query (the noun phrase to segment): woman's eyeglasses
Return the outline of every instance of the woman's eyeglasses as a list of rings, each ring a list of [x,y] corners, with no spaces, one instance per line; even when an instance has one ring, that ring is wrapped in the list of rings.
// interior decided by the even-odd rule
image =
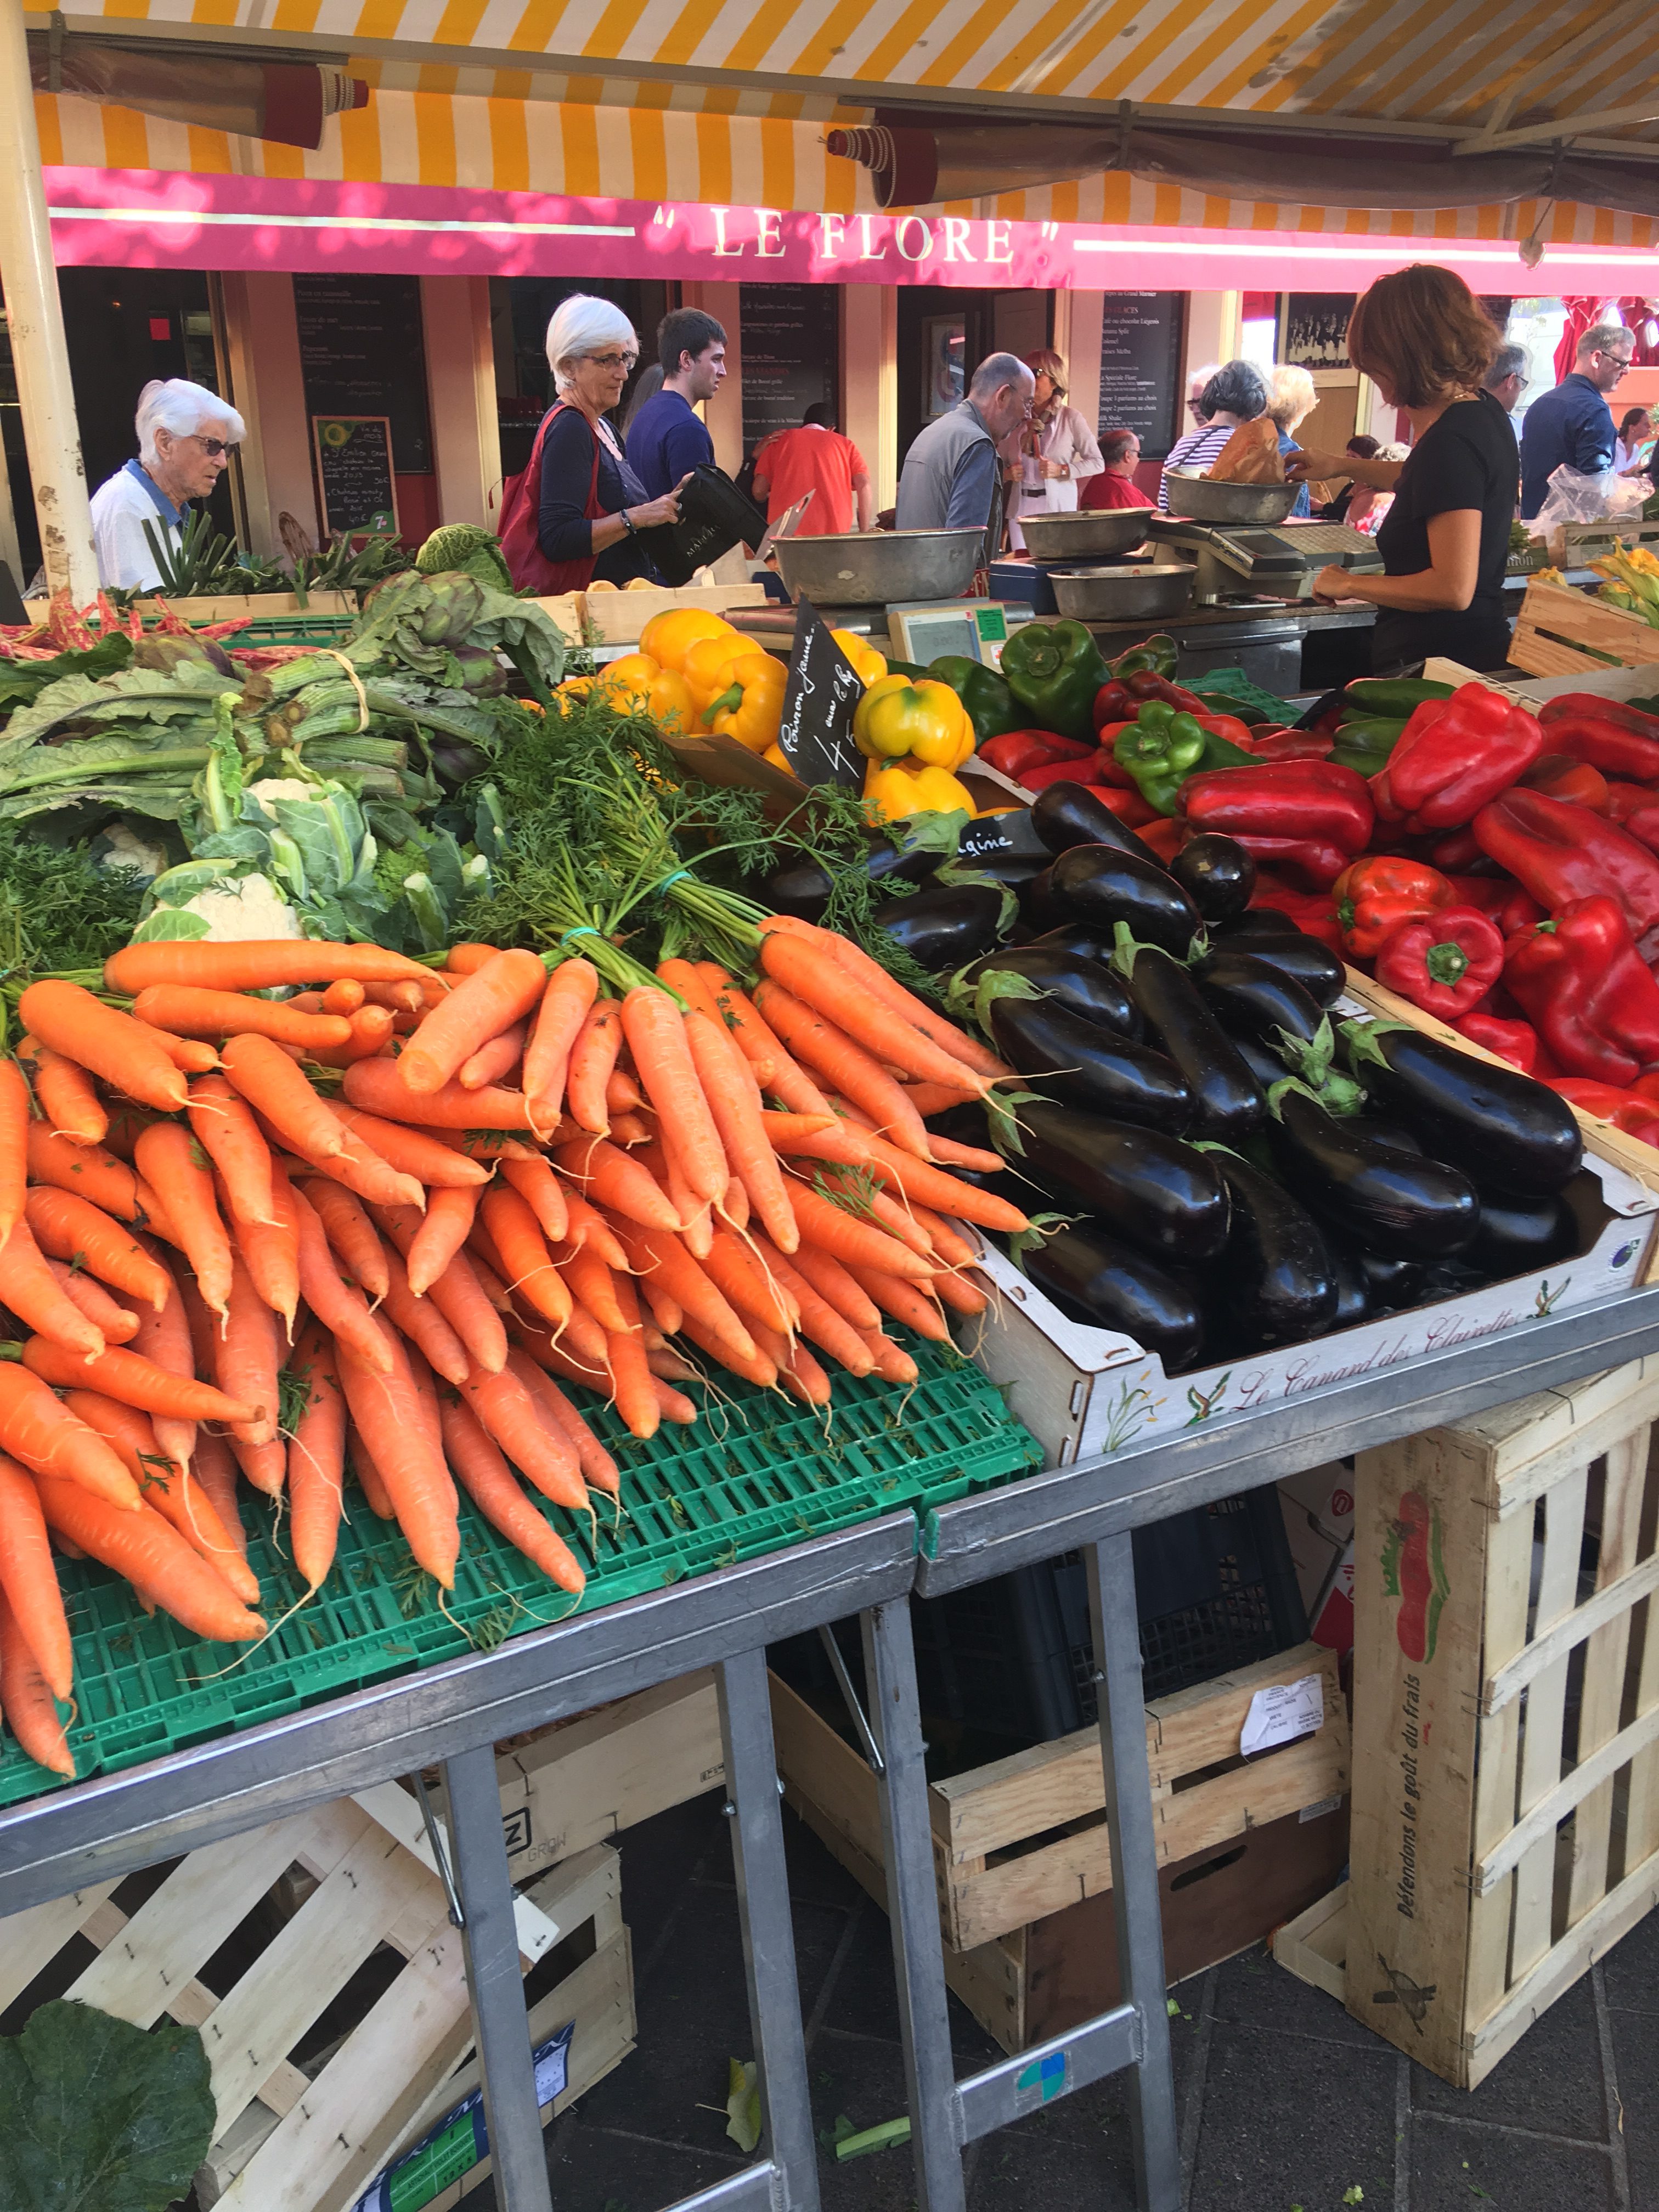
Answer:
[[[612,373],[620,370],[625,374],[630,372],[637,362],[637,353],[611,351],[590,355],[587,358],[596,366]]]

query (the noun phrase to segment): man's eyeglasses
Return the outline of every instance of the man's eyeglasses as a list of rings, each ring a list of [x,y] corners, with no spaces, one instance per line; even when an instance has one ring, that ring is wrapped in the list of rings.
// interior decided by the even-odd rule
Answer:
[[[216,458],[223,456],[228,458],[236,453],[240,449],[237,442],[229,442],[198,434],[191,434],[209,458]]]
[[[1199,400],[1190,398],[1186,404],[1188,410],[1197,419],[1204,419],[1204,411]]]
[[[587,357],[597,366],[612,373],[619,369],[625,373],[630,372],[637,362],[637,353],[611,351],[591,355]]]

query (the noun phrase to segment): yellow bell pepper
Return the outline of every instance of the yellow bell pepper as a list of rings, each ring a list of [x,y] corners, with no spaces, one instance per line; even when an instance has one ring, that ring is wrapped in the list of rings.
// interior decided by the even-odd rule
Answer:
[[[854,741],[867,757],[891,759],[910,757],[927,766],[952,770],[963,763],[974,749],[973,726],[957,696],[943,683],[888,676],[867,689],[854,714]]]
[[[832,638],[853,667],[866,689],[887,675],[887,665],[884,657],[872,647],[866,639],[848,630],[836,629],[830,633]]]
[[[763,648],[754,641],[732,633],[725,636],[696,640],[687,649],[681,672],[689,685],[695,707],[699,714],[730,685],[729,668],[738,660],[763,654]]]
[[[645,626],[640,640],[640,652],[655,661],[659,667],[684,674],[687,652],[698,641],[720,638],[732,640],[738,635],[723,617],[706,610],[696,608],[673,608],[653,617]]]
[[[796,772],[782,750],[781,744],[775,741],[768,746],[761,757],[770,764],[782,770],[792,776],[796,776]]]
[[[902,761],[872,762],[866,773],[864,795],[868,813],[877,821],[895,821],[919,812],[962,811],[972,817],[976,811],[970,793],[955,775],[942,768],[924,765],[915,769]]]
[[[662,667],[643,653],[623,656],[606,665],[591,683],[621,709],[642,709],[653,721],[664,726],[676,726],[687,732],[695,726],[696,714],[690,690],[684,676]]]
[[[716,734],[730,737],[752,752],[762,753],[778,738],[787,678],[785,665],[763,652],[749,651],[728,662],[722,673],[727,679],[723,688],[704,708],[699,720]]]

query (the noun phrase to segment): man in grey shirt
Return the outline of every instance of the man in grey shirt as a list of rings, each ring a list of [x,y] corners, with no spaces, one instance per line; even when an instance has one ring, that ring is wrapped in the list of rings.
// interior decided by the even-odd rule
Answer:
[[[964,400],[922,429],[906,455],[896,497],[896,528],[899,531],[979,527],[987,531],[988,560],[997,556],[1001,538],[1001,477],[998,448],[1011,432],[1030,418],[1036,384],[1032,371],[1014,355],[1000,351],[985,359],[975,370]]]

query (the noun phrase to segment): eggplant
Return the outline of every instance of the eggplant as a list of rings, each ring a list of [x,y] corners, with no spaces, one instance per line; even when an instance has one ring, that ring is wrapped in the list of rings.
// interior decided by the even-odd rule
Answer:
[[[1200,924],[1199,915],[1186,894],[1161,866],[1103,847],[1082,847],[1059,856],[1031,887],[1036,918],[1055,927],[1075,920],[1112,931],[1120,921],[1128,925],[1137,941],[1161,946],[1170,952],[1184,957]]]
[[[1480,1224],[1476,1237],[1459,1257],[1490,1280],[1498,1281],[1552,1266],[1577,1255],[1581,1237],[1577,1218],[1566,1199],[1559,1194],[1523,1198],[1504,1195],[1482,1195]]]
[[[1425,1261],[1443,1258],[1469,1244],[1479,1229],[1480,1201],[1474,1182],[1455,1167],[1377,1143],[1334,1116],[1311,1097],[1293,1089],[1279,1094],[1270,1135],[1275,1164],[1288,1188],[1318,1216],[1355,1237],[1368,1251],[1386,1258]]]
[[[1214,941],[1227,941],[1236,938],[1302,934],[1285,914],[1273,908],[1251,908],[1243,913],[1209,923],[1209,934]]]
[[[1152,849],[1083,784],[1058,780],[1040,792],[1029,809],[1031,825],[1045,847],[1056,856],[1079,846],[1097,845],[1108,847],[1162,870],[1162,864]]]
[[[1264,1091],[1200,994],[1187,968],[1156,945],[1138,945],[1128,977],[1130,994],[1146,1021],[1150,1039],[1168,1054],[1191,1087],[1197,1109],[1195,1126],[1201,1134],[1228,1143],[1238,1142],[1267,1122],[1267,1110]]]
[[[1228,1031],[1272,1045],[1281,1030],[1302,1044],[1312,1044],[1325,1018],[1323,1011],[1303,986],[1272,964],[1245,951],[1230,949],[1208,954],[1193,970],[1201,996]]]
[[[1171,1060],[1146,1046],[1132,1042],[1050,1000],[1006,996],[992,1000],[988,1021],[996,1048],[1023,1076],[1043,1079],[1047,1089],[1065,1102],[1133,1125],[1182,1132],[1191,1123],[1196,1108],[1193,1092]]]
[[[1231,1039],[1235,1051],[1267,1095],[1273,1085],[1289,1079],[1295,1073],[1270,1047],[1246,1036],[1235,1033]]]
[[[969,967],[964,980],[972,985],[988,973],[1010,973],[1023,976],[1047,994],[1051,1002],[1083,1018],[1137,1042],[1145,1033],[1142,1018],[1119,977],[1098,959],[1071,955],[1040,939],[1024,946],[1006,948],[990,953]]]
[[[1112,927],[1095,927],[1082,923],[1072,923],[1046,931],[1032,942],[1048,950],[1060,950],[1110,966],[1115,953],[1115,934]]]
[[[834,887],[830,872],[811,856],[802,853],[774,870],[762,886],[761,896],[772,910],[815,923],[821,923]],[[873,887],[891,876],[921,885],[930,881],[942,857],[938,851],[902,851],[886,837],[872,842],[864,867]]]
[[[1322,1010],[1328,1010],[1342,994],[1346,979],[1342,961],[1318,939],[1285,926],[1280,933],[1249,933],[1247,940],[1220,939],[1215,951],[1248,952],[1249,957],[1269,965],[1304,989]]]
[[[1426,1272],[1419,1261],[1386,1258],[1360,1249],[1357,1255],[1373,1311],[1407,1310],[1418,1303],[1421,1296]]]
[[[1232,1212],[1229,1238],[1220,1270],[1219,1297],[1231,1339],[1242,1351],[1256,1352],[1305,1340],[1328,1328],[1338,1310],[1340,1291],[1326,1239],[1310,1213],[1273,1178],[1225,1149],[1210,1152],[1228,1188]]]
[[[921,967],[933,972],[948,972],[986,953],[996,944],[1003,907],[1003,892],[990,885],[963,884],[920,890],[903,897],[888,900],[874,910],[873,922]]]
[[[1397,1125],[1368,1115],[1345,1116],[1349,1127],[1374,1142],[1419,1157],[1423,1157],[1424,1146],[1411,1132]]]
[[[1212,1158],[1164,1133],[1139,1128],[1062,1105],[1028,1104],[1019,1109],[1026,1166],[1035,1176],[1101,1217],[1103,1227],[1152,1256],[1179,1267],[1195,1267],[1218,1255],[1225,1245],[1231,1207],[1226,1188]]]
[[[1583,1164],[1583,1139],[1570,1105],[1558,1094],[1516,1070],[1480,1060],[1406,1027],[1345,1024],[1350,1061],[1367,1087],[1437,1156],[1462,1169],[1483,1189],[1519,1196],[1549,1195],[1560,1190]]]
[[[1170,873],[1188,893],[1206,924],[1214,924],[1242,915],[1247,911],[1257,882],[1256,864],[1248,850],[1236,840],[1218,834],[1200,834],[1182,848],[1170,865]]]
[[[1337,1289],[1337,1305],[1327,1333],[1355,1328],[1371,1316],[1372,1306],[1368,1282],[1357,1249],[1334,1238],[1328,1240]]]
[[[1071,1320],[1127,1334],[1146,1350],[1158,1354],[1169,1372],[1195,1364],[1203,1349],[1203,1322],[1196,1303],[1188,1287],[1140,1254],[1091,1224],[1065,1227],[1030,1252],[1022,1262],[1026,1274]]]

